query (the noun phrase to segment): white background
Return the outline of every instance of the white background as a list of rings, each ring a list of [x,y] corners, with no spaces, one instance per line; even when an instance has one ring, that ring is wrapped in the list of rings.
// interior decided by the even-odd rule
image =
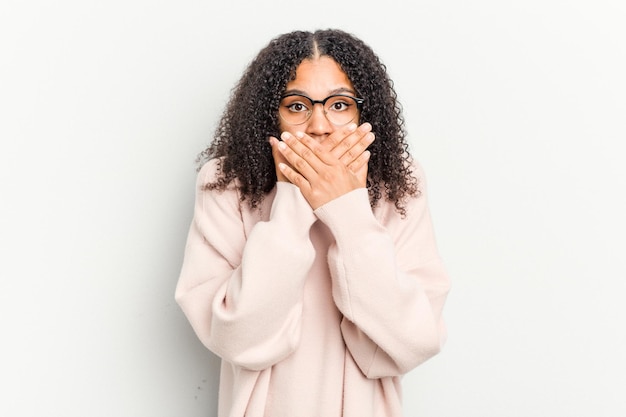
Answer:
[[[231,88],[252,56],[274,36],[295,29],[339,27],[363,37],[386,62],[404,107],[413,153],[426,169],[438,242],[454,282],[446,312],[450,336],[445,351],[405,377],[405,415],[435,417],[622,416],[626,414],[625,250],[626,173],[623,156],[626,139],[626,4],[620,0],[581,1],[549,0],[501,1],[426,0],[408,3],[392,1],[240,2],[119,0],[115,1],[3,1],[0,7],[0,199],[0,332],[0,416],[124,417],[174,417],[215,416],[218,360],[201,346],[172,298],[192,209],[196,154],[207,145]]]

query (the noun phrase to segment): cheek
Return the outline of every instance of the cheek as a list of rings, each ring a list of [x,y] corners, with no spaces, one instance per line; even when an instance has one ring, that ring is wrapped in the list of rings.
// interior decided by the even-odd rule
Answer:
[[[281,133],[284,132],[288,132],[292,134],[293,136],[297,132],[306,132],[306,129],[307,123],[305,123],[301,125],[297,125],[295,126],[286,124],[280,121],[279,125],[279,129]]]
[[[296,129],[300,127],[298,126],[293,126],[288,124],[284,122],[282,118],[281,118],[279,114],[277,118],[278,120],[278,124],[279,134],[283,132],[289,132],[293,134],[298,130]]]

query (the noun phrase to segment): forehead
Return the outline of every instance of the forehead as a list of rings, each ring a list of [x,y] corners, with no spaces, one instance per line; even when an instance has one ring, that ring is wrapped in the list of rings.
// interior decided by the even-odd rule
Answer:
[[[330,57],[326,56],[321,56],[303,60],[296,69],[296,74],[295,79],[289,82],[286,87],[287,93],[291,90],[301,91],[314,98],[322,98],[337,91],[346,89],[354,91],[352,83],[336,61]]]

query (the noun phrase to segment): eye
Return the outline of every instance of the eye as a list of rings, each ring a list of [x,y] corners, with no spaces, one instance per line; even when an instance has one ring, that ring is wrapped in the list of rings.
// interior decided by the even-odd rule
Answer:
[[[350,98],[342,96],[331,96],[325,107],[326,111],[335,112],[335,113],[348,111],[354,104]]]
[[[304,103],[300,102],[296,102],[286,105],[286,106],[290,112],[298,113],[299,112],[304,112],[309,111],[307,107]]]
[[[336,101],[331,104],[330,109],[334,111],[342,111],[346,110],[349,106],[350,104],[346,102],[340,101]]]

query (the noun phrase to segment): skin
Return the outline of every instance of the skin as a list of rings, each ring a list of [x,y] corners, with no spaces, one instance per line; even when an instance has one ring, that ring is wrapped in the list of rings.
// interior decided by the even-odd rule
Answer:
[[[310,119],[305,124],[294,126],[281,123],[281,141],[274,137],[270,138],[278,181],[287,181],[297,186],[312,208],[316,209],[332,200],[356,189],[366,187],[368,163],[370,154],[366,149],[375,139],[369,123],[360,124],[352,123],[345,126],[334,126],[326,117],[321,105],[315,105]],[[337,62],[327,56],[317,56],[305,60],[297,67],[295,79],[287,84],[286,92],[296,90],[305,94],[315,100],[321,100],[330,95],[340,92],[356,95],[352,84]]]

